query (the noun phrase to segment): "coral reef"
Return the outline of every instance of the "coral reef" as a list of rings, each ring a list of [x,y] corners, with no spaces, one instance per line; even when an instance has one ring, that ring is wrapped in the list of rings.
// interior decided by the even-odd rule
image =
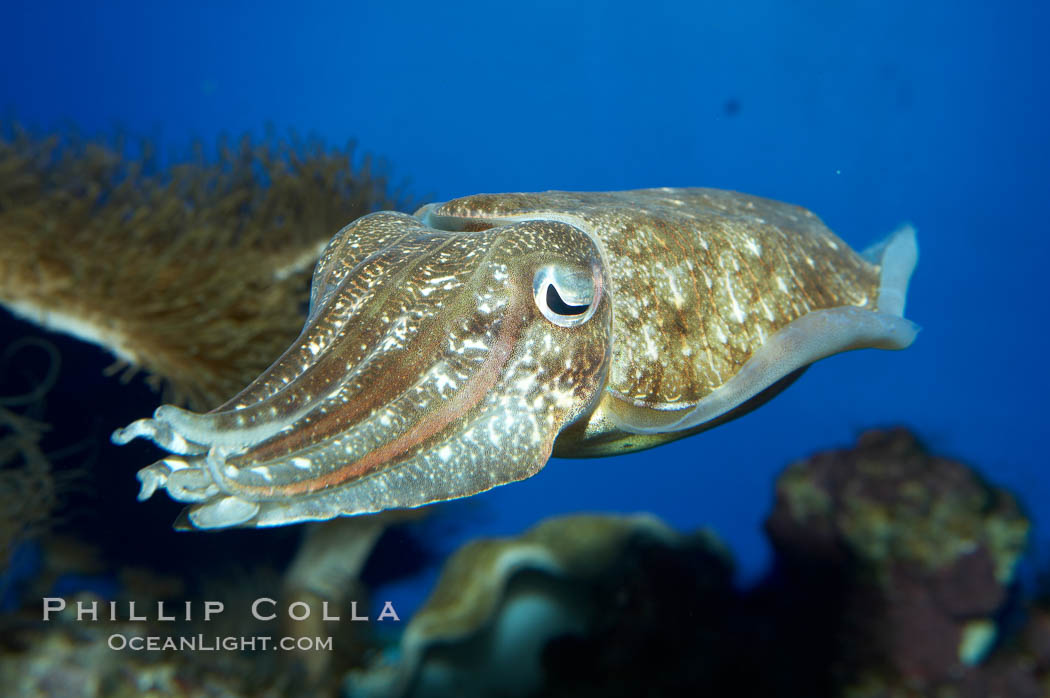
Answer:
[[[278,530],[257,535],[252,548],[237,547],[244,538],[212,543],[233,569],[180,552],[151,531],[148,545],[161,548],[175,565],[163,572],[108,558],[72,530],[50,530],[59,479],[40,442],[51,413],[39,409],[57,374],[57,358],[44,341],[12,342],[0,360],[28,347],[43,349],[44,365],[3,363],[0,390],[0,542],[30,540],[39,557],[31,579],[21,579],[12,595],[23,604],[0,615],[0,686],[7,695],[164,696],[543,696],[547,697],[724,695],[868,698],[1034,698],[1050,694],[1050,609],[1019,599],[1015,576],[1030,526],[1014,497],[985,483],[965,465],[931,455],[905,430],[866,432],[852,448],[824,452],[789,466],[777,480],[775,504],[765,526],[775,551],[775,567],[756,587],[735,589],[729,556],[708,533],[678,534],[652,516],[580,515],[546,520],[516,538],[473,541],[451,557],[428,601],[406,625],[398,646],[387,646],[374,623],[324,622],[316,611],[325,600],[345,618],[352,599],[366,607],[369,591],[361,572],[385,526],[420,512],[334,520],[305,529],[297,555],[281,555]],[[41,623],[39,599],[57,594],[75,601],[134,601],[147,610],[162,600],[180,608],[185,601],[222,600],[231,611],[209,622],[75,621],[69,610]],[[334,651],[119,651],[107,646],[112,636],[332,638]],[[263,622],[247,612],[253,598],[275,597],[280,618]],[[282,611],[295,601],[307,603],[314,612],[303,622],[289,622]],[[111,531],[127,520],[114,514]]]
[[[30,321],[104,346],[120,359],[112,368],[127,377],[144,368],[152,385],[165,385],[172,400],[203,408],[213,407],[248,383],[284,350],[302,327],[308,277],[323,245],[345,224],[372,210],[409,207],[403,197],[388,194],[387,180],[373,170],[368,159],[356,165],[353,147],[329,152],[316,143],[280,142],[220,144],[216,161],[209,161],[198,146],[194,160],[160,171],[147,143],[142,159],[129,158],[122,142],[82,141],[71,136],[36,137],[16,127],[0,125],[0,304]]]
[[[285,569],[230,552],[228,566],[198,571],[193,575],[166,576],[145,568],[125,567],[112,570],[87,543],[51,533],[39,540],[39,561],[29,589],[23,589],[21,607],[0,616],[0,687],[14,696],[239,696],[280,697],[335,696],[344,673],[363,664],[364,657],[377,644],[369,623],[324,621],[325,612],[347,618],[353,601],[366,614],[368,593],[360,573],[381,533],[389,524],[420,517],[418,512],[399,512],[386,515],[335,520],[306,526],[297,554]],[[111,643],[150,638],[197,639],[206,649],[176,647],[153,650],[114,649]],[[41,622],[41,597],[67,597],[66,609]],[[238,649],[218,647],[219,638],[266,638],[267,645]],[[99,605],[99,620],[77,620],[74,608],[78,603]],[[227,609],[210,619],[202,619],[203,601],[218,601]],[[311,609],[307,618],[295,622],[287,609],[302,603]],[[274,651],[274,643],[283,638],[307,644]],[[162,621],[154,615],[160,601],[175,622]],[[249,611],[259,598],[274,599],[260,608],[260,618]],[[129,619],[130,602],[145,619]],[[193,605],[192,618],[183,616],[186,603]],[[117,619],[108,617],[111,602],[115,603]],[[331,638],[328,650],[317,644]]]
[[[854,448],[822,453],[788,468],[777,481],[775,506],[766,525],[777,559],[769,575],[751,590],[734,589],[726,556],[709,538],[680,536],[651,518],[571,517],[546,521],[517,539],[472,542],[450,559],[433,594],[406,629],[399,651],[348,678],[350,696],[681,696],[702,690],[711,695],[885,698],[997,696],[1023,698],[1050,694],[1050,613],[1016,606],[1016,565],[1024,551],[1029,524],[1012,495],[988,485],[964,465],[928,454],[907,430],[866,432]],[[1012,633],[1003,618],[1014,617]]]
[[[323,657],[331,671],[321,678],[308,676],[301,660],[304,653],[274,648],[279,639],[288,636],[280,618],[258,618],[248,611],[255,599],[278,596],[282,583],[281,574],[263,563],[248,568],[238,564],[224,570],[212,570],[196,590],[182,578],[160,576],[147,569],[119,568],[111,582],[96,590],[64,595],[51,569],[43,570],[32,604],[0,618],[0,683],[5,695],[106,697],[111,696],[254,696],[270,698],[332,696],[340,674],[361,663],[360,655],[368,643],[336,646],[339,652],[317,649],[313,654]],[[81,587],[86,574],[114,574],[85,556],[83,543],[71,551],[68,541],[49,537],[44,542],[48,568],[60,567],[63,576],[72,572]],[[41,621],[41,597],[58,595],[67,601],[66,607]],[[225,609],[208,620],[203,617],[204,601],[221,603]],[[78,619],[78,604],[96,605],[97,618]],[[131,643],[144,642],[154,637],[158,650]],[[158,601],[173,621],[159,619]],[[249,643],[243,647],[222,644],[243,639]],[[283,612],[287,602],[281,599],[272,607]],[[177,644],[187,639],[198,644],[188,647]],[[130,602],[139,618],[131,619]],[[171,639],[175,644],[169,648],[160,644]]]

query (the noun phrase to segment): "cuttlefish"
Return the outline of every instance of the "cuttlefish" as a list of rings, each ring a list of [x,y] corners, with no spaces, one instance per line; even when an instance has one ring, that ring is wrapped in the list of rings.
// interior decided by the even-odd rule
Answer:
[[[410,507],[467,496],[537,474],[551,457],[606,456],[645,449],[707,429],[750,411],[777,394],[817,359],[857,348],[903,349],[913,342],[918,328],[903,316],[908,281],[918,256],[914,232],[908,225],[859,255],[805,208],[730,191],[666,188],[622,192],[482,194],[424,206],[413,215],[384,211],[361,217],[338,232],[324,250],[314,272],[307,320],[299,337],[273,365],[230,401],[203,415],[168,405],[114,433],[115,443],[148,437],[171,454],[138,472],[143,500],[162,487],[176,500],[188,503],[178,527],[269,526]]]

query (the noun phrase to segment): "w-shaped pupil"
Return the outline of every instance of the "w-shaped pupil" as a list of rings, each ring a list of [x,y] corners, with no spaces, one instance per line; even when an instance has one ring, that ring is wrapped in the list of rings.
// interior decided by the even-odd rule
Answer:
[[[553,312],[559,315],[566,315],[570,316],[584,314],[588,309],[590,305],[568,305],[561,297],[552,283],[547,285],[546,300],[548,308]]]

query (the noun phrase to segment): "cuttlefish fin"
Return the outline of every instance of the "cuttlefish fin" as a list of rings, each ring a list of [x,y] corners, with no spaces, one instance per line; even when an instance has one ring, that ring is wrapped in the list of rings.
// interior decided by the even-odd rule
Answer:
[[[862,256],[870,263],[880,265],[881,269],[879,294],[877,305],[879,312],[903,317],[909,280],[918,260],[918,248],[915,228],[907,223],[901,226],[888,237],[864,250]]]
[[[666,433],[694,429],[723,416],[792,374],[823,358],[854,349],[871,348],[898,350],[911,346],[919,330],[919,326],[903,317],[907,287],[919,256],[914,227],[904,224],[884,240],[866,250],[863,257],[880,267],[880,286],[875,310],[852,306],[816,310],[803,315],[768,337],[736,374],[722,385],[705,396],[690,410],[671,415],[627,406],[614,410],[615,418],[625,431],[643,434]]]

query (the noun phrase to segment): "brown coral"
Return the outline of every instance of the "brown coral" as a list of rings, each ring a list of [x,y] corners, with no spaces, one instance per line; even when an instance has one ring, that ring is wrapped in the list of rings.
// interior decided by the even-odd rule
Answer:
[[[41,139],[16,128],[0,129],[0,304],[31,321],[105,346],[116,355],[127,377],[142,367],[152,385],[167,384],[171,398],[202,408],[213,406],[239,390],[278,356],[302,327],[307,278],[322,246],[342,225],[377,208],[400,208],[398,199],[387,194],[386,178],[373,172],[367,159],[355,166],[353,146],[329,152],[319,145],[281,142],[221,144],[216,162],[209,162],[198,147],[193,161],[159,172],[151,155],[136,160],[125,156],[123,145],[56,137]]]

